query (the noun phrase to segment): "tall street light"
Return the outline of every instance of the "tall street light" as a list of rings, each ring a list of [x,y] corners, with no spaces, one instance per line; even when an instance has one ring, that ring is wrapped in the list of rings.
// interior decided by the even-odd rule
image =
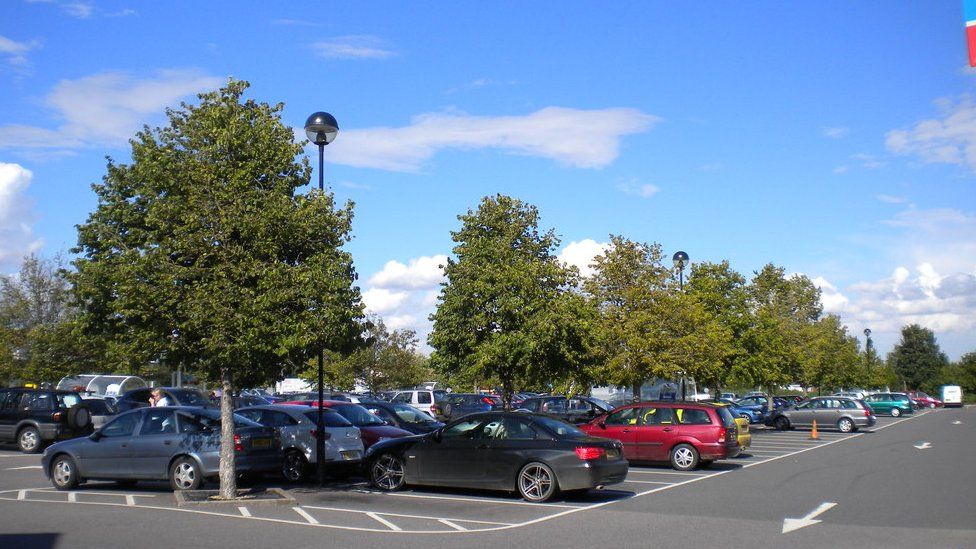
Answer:
[[[683,293],[683,272],[689,261],[689,257],[687,253],[683,251],[679,251],[674,254],[672,258],[675,270],[678,271],[679,277],[679,290]],[[681,400],[686,401],[686,388],[685,373],[682,371],[681,386]]]
[[[320,192],[324,192],[324,147],[336,138],[338,131],[338,125],[336,120],[331,114],[319,111],[309,116],[304,127],[307,136],[310,141],[318,146],[319,154],[318,184]],[[324,390],[323,385],[324,373],[324,347],[318,353],[318,400],[316,428],[316,457],[317,479],[319,486],[323,486],[325,481],[325,462],[324,458],[325,446],[323,412]]]

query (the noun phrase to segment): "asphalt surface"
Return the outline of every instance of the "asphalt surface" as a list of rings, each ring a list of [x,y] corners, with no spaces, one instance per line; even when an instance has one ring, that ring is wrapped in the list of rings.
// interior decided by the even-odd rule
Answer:
[[[311,486],[286,487],[299,505],[269,506],[250,504],[179,508],[164,484],[140,484],[131,489],[93,481],[70,493],[54,491],[40,469],[38,456],[19,455],[12,446],[0,446],[0,548],[132,547],[140,545],[184,547],[320,547],[324,546],[445,548],[508,545],[527,547],[687,547],[691,546],[818,547],[976,547],[976,467],[972,466],[976,445],[976,408],[929,411],[902,419],[883,418],[870,430],[847,434],[822,430],[818,441],[810,441],[809,431],[784,432],[753,430],[753,446],[745,456],[688,474],[679,474],[665,466],[633,466],[625,483],[535,506],[506,493],[416,488],[394,494],[377,493],[359,479],[333,484],[323,489]],[[264,485],[280,485],[270,478]]]

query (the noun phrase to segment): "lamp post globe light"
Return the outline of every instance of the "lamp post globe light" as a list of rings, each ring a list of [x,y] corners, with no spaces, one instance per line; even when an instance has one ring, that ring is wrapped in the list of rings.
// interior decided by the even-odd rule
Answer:
[[[320,191],[324,191],[324,147],[336,138],[338,131],[338,124],[334,116],[328,113],[320,111],[310,115],[305,124],[304,129],[309,140],[318,146],[319,155],[318,186]],[[323,412],[324,389],[323,385],[324,373],[324,349],[320,349],[318,355],[318,399],[316,429],[318,436],[316,436],[316,458],[317,480],[319,486],[323,486],[325,479],[325,462],[323,458],[325,451],[325,446]]]

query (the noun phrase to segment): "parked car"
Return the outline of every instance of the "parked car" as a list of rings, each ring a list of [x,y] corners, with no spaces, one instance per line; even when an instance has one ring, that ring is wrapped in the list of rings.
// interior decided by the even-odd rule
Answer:
[[[438,404],[449,394],[444,390],[429,390],[418,389],[414,390],[407,390],[399,392],[390,399],[390,402],[410,405],[427,414],[433,418],[437,418],[442,414]]]
[[[715,404],[718,406],[727,406],[728,410],[732,413],[736,423],[737,441],[741,451],[743,451],[750,447],[752,439],[749,426],[750,425],[750,421],[749,417],[735,414],[734,406],[726,402],[722,401]]]
[[[542,414],[576,424],[585,423],[614,409],[609,403],[593,397],[575,397],[569,398],[565,396],[543,396],[526,399],[522,404],[520,409]]]
[[[94,395],[80,394],[83,401],[88,407],[91,414],[93,428],[98,429],[117,414],[116,399],[112,397]]]
[[[283,405],[261,405],[236,409],[235,413],[264,426],[276,428],[281,442],[282,459],[281,466],[282,475],[291,482],[298,482],[305,479],[312,469],[312,464],[317,464],[316,444],[318,411],[305,406]],[[346,474],[361,462],[365,452],[359,429],[334,410],[323,407],[324,445],[324,460],[328,471],[334,474]]]
[[[408,485],[422,485],[516,491],[528,502],[544,502],[550,500],[560,491],[587,490],[597,486],[621,483],[626,477],[629,465],[622,455],[620,442],[590,436],[572,425],[546,416],[514,412],[489,412],[469,415],[429,434],[379,442],[367,451],[366,468],[371,484],[384,491],[398,490]]]
[[[799,395],[784,395],[780,396],[775,396],[774,399],[779,399],[785,401],[789,405],[794,405],[806,400],[806,397]]]
[[[216,408],[217,404],[213,402],[199,389],[187,387],[159,387],[170,406],[194,406]],[[148,407],[151,392],[154,388],[141,388],[126,392],[117,400],[117,408],[119,412],[123,412],[142,407]]]
[[[906,393],[875,393],[864,398],[863,401],[869,405],[875,415],[882,414],[890,415],[893,417],[898,417],[904,414],[910,414],[914,413],[914,407],[910,398]]]
[[[146,407],[122,413],[89,436],[57,443],[47,448],[42,457],[42,469],[57,490],[69,490],[86,480],[115,480],[127,483],[140,480],[168,480],[173,490],[196,490],[208,479],[216,477],[219,473],[220,427],[220,413],[216,410],[193,407]],[[279,470],[280,465],[280,441],[275,430],[235,415],[235,465],[238,473],[261,473]]]
[[[93,431],[91,409],[76,391],[27,388],[0,389],[0,442],[16,442],[22,453],[36,453],[41,451],[45,444],[55,441],[88,435]]]
[[[448,422],[473,413],[496,411],[500,411],[504,409],[504,405],[501,398],[492,395],[474,394],[452,393],[439,402],[439,407],[440,413],[438,418]]]
[[[875,413],[864,401],[857,399],[832,395],[812,398],[793,407],[777,410],[766,420],[766,425],[775,427],[780,430],[786,430],[798,427],[810,427],[815,420],[820,428],[835,426],[839,430],[844,433],[855,431],[860,428],[873,426],[877,420]]]
[[[736,400],[740,398],[738,394],[733,392],[723,392],[719,395],[720,400],[728,400],[732,401]]]
[[[431,432],[444,426],[442,422],[434,419],[424,413],[409,405],[382,401],[371,401],[360,404],[371,413],[382,419],[389,424],[414,434],[421,434]]]
[[[761,422],[764,415],[764,409],[757,406],[739,406],[736,402],[729,400],[723,399],[715,403],[728,405],[730,411],[735,417],[744,419],[749,423],[753,424]]]
[[[943,402],[937,398],[933,397],[922,391],[911,391],[907,394],[915,404],[917,409],[943,407]]]
[[[960,407],[963,405],[962,390],[960,386],[956,385],[946,385],[941,387],[942,400],[945,407]]]
[[[679,471],[690,471],[701,465],[707,467],[715,460],[735,458],[741,451],[737,437],[737,426],[734,418],[726,407],[705,403],[661,401],[636,403],[618,408],[605,417],[598,418],[580,427],[587,434],[614,439],[622,443],[625,457],[630,461],[669,462],[673,468]]]
[[[412,435],[409,431],[388,425],[385,421],[367,411],[362,405],[349,402],[327,400],[322,402],[322,406],[336,411],[354,425],[360,429],[363,445],[367,449],[378,441],[388,438],[398,438]],[[302,405],[314,407],[318,402],[314,401],[291,401],[283,404]]]
[[[234,409],[252,406],[263,406],[271,404],[269,400],[263,397],[254,395],[246,395],[242,394],[237,396],[233,397],[233,405]],[[215,404],[219,405],[219,399]]]

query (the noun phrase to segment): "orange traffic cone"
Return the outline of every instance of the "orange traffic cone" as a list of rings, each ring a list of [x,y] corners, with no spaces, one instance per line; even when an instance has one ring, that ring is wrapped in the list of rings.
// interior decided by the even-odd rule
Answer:
[[[810,437],[811,440],[819,440],[819,435],[818,433],[816,420],[814,420],[812,426]]]

